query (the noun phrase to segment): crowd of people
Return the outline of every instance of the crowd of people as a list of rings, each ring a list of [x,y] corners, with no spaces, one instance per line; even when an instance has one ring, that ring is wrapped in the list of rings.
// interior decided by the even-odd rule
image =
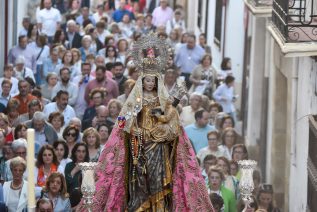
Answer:
[[[212,54],[204,33],[200,34],[198,38],[191,32],[187,31],[182,6],[170,7],[167,0],[160,0],[158,6],[152,1],[113,1],[109,0],[99,1],[76,0],[64,1],[41,0],[35,14],[35,21],[28,17],[23,18],[22,29],[19,33],[18,44],[10,49],[7,63],[3,69],[3,75],[0,79],[0,179],[3,184],[0,191],[0,205],[10,211],[24,211],[27,207],[27,183],[35,183],[36,187],[37,209],[48,211],[73,211],[82,199],[80,188],[82,176],[78,164],[82,162],[97,162],[102,152],[123,105],[138,79],[139,73],[129,53],[136,41],[145,34],[155,32],[157,36],[167,42],[172,52],[164,74],[164,84],[171,95],[178,91],[177,83],[185,82],[189,94],[182,97],[176,107],[181,121],[194,149],[215,210],[228,212],[243,211],[244,207],[239,190],[239,182],[241,175],[237,161],[248,159],[248,151],[243,138],[234,127],[238,120],[234,104],[238,96],[234,91],[235,72],[231,70],[231,58],[224,58],[219,72],[212,67]],[[261,174],[257,169],[254,173],[255,190],[252,203],[246,211],[280,211],[274,206],[273,190],[272,186],[261,181]],[[26,133],[28,128],[35,128],[35,182],[27,182],[26,161],[27,148]]]

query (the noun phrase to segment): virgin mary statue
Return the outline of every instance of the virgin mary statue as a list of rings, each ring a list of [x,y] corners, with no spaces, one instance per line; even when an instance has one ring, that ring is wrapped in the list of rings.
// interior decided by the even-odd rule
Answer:
[[[134,62],[140,72],[140,76],[125,103],[121,111],[116,124],[110,136],[99,159],[99,164],[97,170],[96,192],[93,199],[93,211],[132,211],[214,211],[209,199],[206,187],[196,160],[194,151],[180,123],[178,113],[171,103],[172,101],[163,83],[161,72],[164,68],[169,57],[166,43],[153,34],[144,37],[133,46],[132,54],[134,58]]]

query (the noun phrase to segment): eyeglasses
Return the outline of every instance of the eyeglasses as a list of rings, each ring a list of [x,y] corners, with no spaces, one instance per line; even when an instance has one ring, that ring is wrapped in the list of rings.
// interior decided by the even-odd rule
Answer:
[[[15,154],[19,156],[23,156],[26,155],[26,151],[22,152],[15,152]]]
[[[74,133],[68,133],[67,136],[77,137],[76,136],[76,134]]]

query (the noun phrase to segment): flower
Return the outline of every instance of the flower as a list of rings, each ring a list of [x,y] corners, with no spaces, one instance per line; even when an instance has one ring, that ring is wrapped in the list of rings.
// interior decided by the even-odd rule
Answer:
[[[118,116],[117,121],[118,119],[118,125],[119,129],[123,129],[125,126],[126,120],[124,116]]]

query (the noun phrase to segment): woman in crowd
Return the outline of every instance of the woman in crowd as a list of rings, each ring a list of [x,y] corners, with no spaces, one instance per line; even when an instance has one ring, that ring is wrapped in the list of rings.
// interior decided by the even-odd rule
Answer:
[[[211,97],[213,90],[214,89],[217,75],[216,71],[213,70],[211,66],[212,64],[212,58],[210,54],[205,54],[202,59],[200,64],[199,65],[195,67],[189,79],[192,84],[193,84],[191,88],[190,87],[190,92],[197,92],[199,93],[208,95],[208,97]]]
[[[92,90],[89,96],[93,103],[93,105],[87,108],[86,109],[83,116],[83,130],[84,130],[91,126],[93,118],[96,116],[96,110],[104,101],[105,96],[106,92],[103,90],[99,88],[96,88]]]
[[[237,177],[237,175],[239,171],[239,166],[237,162],[232,160],[230,162],[230,171],[231,175]]]
[[[222,60],[221,65],[221,70],[218,74],[218,85],[226,79],[226,77],[233,74],[231,70],[231,59],[227,57],[226,57]]]
[[[61,45],[57,45],[58,46],[52,46],[50,52],[50,56],[43,61],[43,74],[45,78],[46,82],[41,86],[45,86],[48,82],[47,76],[51,73],[59,74],[59,71],[61,67],[61,60],[59,57],[59,49],[65,48]],[[49,98],[45,95],[47,94],[44,94],[45,98]],[[58,47],[60,46],[60,48]],[[65,50],[66,52],[66,49]]]
[[[82,39],[82,47],[79,48],[79,50],[81,53],[81,59],[82,61],[86,61],[86,56],[89,54],[95,54],[95,52],[92,46],[92,37],[89,35],[85,35]]]
[[[81,74],[81,62],[82,64],[81,57],[81,51],[80,53],[79,49],[75,48],[72,48],[71,50],[73,58],[73,67],[75,71],[76,69],[75,73],[77,73],[77,77],[79,75]],[[72,77],[75,77],[76,75],[74,76]]]
[[[4,130],[5,132],[5,139],[6,137],[5,142],[8,143],[12,143],[12,142],[14,139],[14,134],[12,133],[14,133],[12,128],[9,124],[9,121],[7,115],[3,114],[5,113],[0,113],[0,128]]]
[[[240,195],[238,186],[239,182],[232,174],[231,176],[230,169],[230,163],[228,159],[224,157],[218,157],[217,160],[217,164],[222,171],[224,175],[224,179],[223,184],[226,188],[230,189],[235,195],[236,200],[238,200]]]
[[[116,100],[118,100],[122,103],[120,104],[124,104],[124,103],[129,95],[135,84],[135,81],[133,79],[129,79],[125,81],[124,84],[124,93],[116,98],[118,99]]]
[[[179,29],[172,29],[172,30],[169,34],[168,42],[169,44],[172,48],[176,48],[175,47],[180,41],[180,34]]]
[[[97,130],[100,136],[100,143],[102,150],[104,146],[108,140],[109,136],[111,132],[110,133],[110,128],[104,123],[99,125],[98,124]]]
[[[121,60],[117,57],[117,51],[115,47],[116,46],[110,45],[109,45],[106,47],[105,56],[105,64],[109,63],[113,63],[119,61]]]
[[[79,163],[85,162],[89,162],[89,155],[88,148],[86,144],[81,142],[82,143],[76,143],[73,149],[72,150],[71,156],[72,162],[70,162],[66,165],[65,170],[65,175],[67,187],[67,191],[73,192],[72,191],[79,187],[80,183],[81,175],[81,171],[79,167]]]
[[[48,121],[53,127],[58,136],[58,139],[63,139],[63,135],[64,127],[63,127],[65,123],[64,119],[64,115],[61,112],[57,111],[49,114]]]
[[[228,160],[232,160],[232,157],[233,147],[236,143],[237,139],[237,135],[236,131],[232,128],[229,127],[224,130],[222,134],[222,145],[219,146],[219,148],[223,150],[225,155],[224,155]]]
[[[108,104],[109,116],[107,118],[108,123],[112,124],[111,125],[110,127],[112,127],[115,123],[120,112],[122,107],[122,105],[120,101],[116,99],[111,99]]]
[[[60,69],[65,67],[69,69],[71,73],[71,80],[74,73],[73,68],[73,59],[72,52],[70,50],[66,50],[66,51],[62,58],[62,64],[59,64],[57,68],[59,71]],[[60,74],[60,71],[57,73]]]
[[[46,180],[52,172],[61,172],[61,170],[59,170],[59,163],[56,156],[54,149],[51,145],[47,144],[43,145],[45,146],[42,146],[38,154],[36,164],[35,175],[34,175],[36,182],[36,186],[41,188],[46,185],[45,184]]]
[[[65,170],[66,164],[72,161],[69,157],[68,159],[69,151],[69,150],[68,146],[65,141],[61,140],[58,140],[53,143],[53,147],[58,161],[59,163],[59,169],[63,175]]]
[[[236,202],[235,197],[233,192],[224,186],[222,184],[225,178],[221,170],[217,168],[211,167],[209,170],[208,174],[209,184],[208,189],[209,193],[215,193],[219,195],[223,198],[224,202],[224,212],[236,212]]]
[[[35,42],[39,33],[37,25],[35,24],[30,23],[29,26],[27,34],[28,39],[28,43]]]
[[[22,138],[27,139],[27,126],[25,124],[21,123],[17,125],[14,130],[14,139],[17,139]]]
[[[99,158],[101,151],[100,140],[100,136],[98,132],[95,128],[90,127],[83,132],[83,136],[82,141],[87,145],[89,153],[90,161],[91,162],[97,162]]]
[[[241,160],[248,160],[248,152],[246,146],[243,144],[235,144],[232,149],[232,160],[237,162]]]
[[[224,115],[220,122],[220,126],[219,127],[220,131],[222,131],[227,128],[229,127],[233,128],[235,127],[235,123],[233,118],[232,117],[228,115]]]
[[[63,137],[67,144],[70,152],[71,152],[76,143],[77,139],[78,139],[80,134],[79,130],[76,126],[72,125],[70,125],[66,127],[63,132]]]
[[[63,45],[66,49],[68,45],[68,40],[67,42],[66,37],[64,31],[61,29],[57,29],[59,30],[56,30],[53,40],[53,44]]]
[[[50,199],[53,203],[54,212],[72,212],[68,193],[67,192],[67,187],[66,183],[65,178],[62,173],[55,172],[50,175],[47,179],[45,186],[42,191],[42,198],[44,197]]]
[[[180,113],[180,117],[181,121],[185,128],[188,125],[192,124],[196,121],[195,120],[194,114],[201,109],[202,103],[202,97],[200,94],[196,93],[192,93],[190,96],[189,100],[190,104],[189,105],[182,108],[182,112]]]
[[[19,124],[19,114],[18,110],[20,106],[20,101],[17,99],[12,98],[12,99],[9,100],[6,109],[7,115],[9,122],[10,126],[15,127]]]
[[[232,76],[227,76],[225,79],[224,83],[222,84],[214,91],[213,96],[216,101],[222,106],[224,112],[231,116],[234,120],[235,121],[236,121],[236,117],[235,110],[234,102],[235,102],[237,97],[235,96],[234,91],[234,86],[235,78]]]
[[[202,161],[204,161],[204,159],[207,155],[211,154],[217,157],[225,156],[224,155],[224,151],[219,148],[218,147],[218,143],[220,138],[220,134],[215,130],[208,132],[207,136],[208,140],[208,146],[203,148],[198,152],[197,157]]]
[[[10,162],[10,169],[12,173],[13,177],[12,181],[8,181],[4,183],[3,188],[4,203],[5,203],[8,212],[19,212],[26,211],[28,198],[27,190],[27,186],[28,182],[24,180],[23,179],[23,173],[25,172],[26,168],[26,163],[24,159],[18,156],[18,157],[13,158]]]
[[[262,184],[259,189],[258,195],[257,196],[258,206],[259,209],[263,209],[267,211],[268,212],[277,212],[281,211],[275,206],[273,196],[273,189],[272,185],[268,184]]]
[[[121,62],[124,64],[128,53],[127,52],[129,45],[127,40],[125,39],[120,39],[117,43],[118,54],[117,58],[118,57],[120,61]]]

